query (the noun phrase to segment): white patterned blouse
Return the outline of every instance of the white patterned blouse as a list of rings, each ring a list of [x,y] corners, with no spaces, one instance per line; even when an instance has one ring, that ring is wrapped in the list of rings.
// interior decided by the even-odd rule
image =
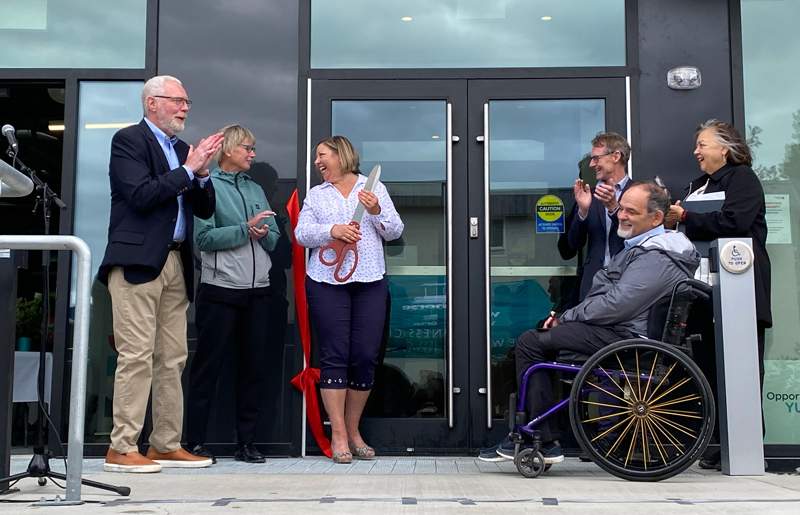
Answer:
[[[299,245],[312,249],[307,268],[307,274],[312,280],[336,285],[354,282],[373,282],[382,279],[385,273],[385,264],[381,238],[387,241],[398,239],[405,227],[396,210],[385,186],[379,181],[376,185],[374,192],[378,198],[382,213],[375,216],[365,212],[360,223],[361,239],[358,243],[358,262],[355,272],[346,282],[340,283],[334,279],[335,266],[324,265],[318,258],[319,249],[334,240],[329,233],[335,224],[349,224],[358,204],[358,192],[363,189],[367,178],[360,174],[355,185],[346,199],[335,186],[326,182],[311,189],[304,202],[294,234]],[[340,272],[340,278],[352,269],[353,257],[349,252]],[[331,259],[333,255],[332,251],[327,251],[325,259]]]

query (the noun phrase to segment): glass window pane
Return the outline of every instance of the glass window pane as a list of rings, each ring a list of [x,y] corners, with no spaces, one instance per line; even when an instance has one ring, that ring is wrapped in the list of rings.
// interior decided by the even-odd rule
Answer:
[[[116,352],[112,347],[113,339],[111,301],[107,288],[95,278],[106,248],[111,202],[108,172],[111,140],[115,132],[121,128],[138,122],[142,119],[141,94],[143,82],[81,82],[79,90],[79,102],[74,213],[74,234],[86,242],[92,252],[92,300],[89,336],[89,358],[86,406],[86,443],[107,442],[112,425],[111,410],[114,376],[116,365]],[[71,297],[71,307],[75,305],[76,269],[74,264]]]
[[[800,113],[800,70],[796,65],[800,60],[800,34],[797,30],[796,20],[800,19],[800,0],[743,0],[741,4],[745,110],[748,139],[755,155],[754,169],[762,182],[766,198],[768,231],[767,246],[772,268],[772,301],[773,328],[766,332],[765,370],[763,408],[766,426],[765,444],[800,444],[800,426],[797,422],[798,403],[781,401],[775,394],[800,392],[800,344],[797,336],[800,332],[800,226],[797,222],[800,218]]]
[[[490,255],[491,269],[491,324],[493,395],[493,416],[501,417],[507,408],[509,396],[517,387],[511,350],[520,334],[534,327],[553,310],[561,311],[570,306],[579,283],[576,257],[566,261],[559,255],[557,243],[574,203],[573,184],[578,177],[594,176],[594,171],[587,166],[592,137],[605,128],[605,102],[601,99],[582,100],[530,100],[490,101],[489,106]]]
[[[625,66],[625,0],[572,0],[568,2],[536,0],[313,0],[311,4],[311,68],[452,68]]]
[[[110,1],[106,0],[0,0],[0,68],[123,68],[142,69],[145,65],[146,18],[147,0]]]
[[[375,386],[365,413],[365,417],[415,417],[440,418],[445,416],[445,335],[447,301],[446,294],[446,103],[442,101],[334,101],[332,107],[332,133],[344,135],[354,144],[361,157],[361,170],[366,173],[378,162],[382,168],[381,182],[385,184],[405,225],[401,239],[387,243],[385,255],[391,302],[388,342],[381,355],[385,355],[376,372]]]

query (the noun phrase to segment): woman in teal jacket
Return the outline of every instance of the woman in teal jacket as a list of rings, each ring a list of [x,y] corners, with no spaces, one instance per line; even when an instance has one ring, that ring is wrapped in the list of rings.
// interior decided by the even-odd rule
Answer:
[[[267,324],[272,294],[269,281],[271,262],[268,252],[274,249],[280,234],[264,192],[246,173],[255,157],[255,136],[239,124],[222,128],[224,141],[216,157],[219,166],[209,174],[217,195],[216,211],[208,220],[196,219],[194,229],[195,244],[201,252],[202,272],[196,298],[197,345],[189,380],[186,432],[189,451],[196,455],[214,458],[205,446],[210,407],[222,363],[231,351],[235,352],[236,374],[236,421],[237,441],[236,460],[251,463],[263,463],[266,457],[253,446],[264,391],[279,387],[279,375],[266,373],[268,360],[275,361],[282,349],[267,349]]]

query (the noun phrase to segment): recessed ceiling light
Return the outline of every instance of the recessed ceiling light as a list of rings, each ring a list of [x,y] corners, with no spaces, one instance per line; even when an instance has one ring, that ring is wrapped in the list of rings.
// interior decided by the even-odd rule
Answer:
[[[543,16],[541,19],[541,20],[548,21],[552,19],[550,16]]]
[[[407,17],[402,17],[401,20],[404,21],[409,22],[407,21],[412,21],[412,17],[405,16]]]
[[[439,136],[438,135],[434,135],[433,134],[432,139],[439,139]]]

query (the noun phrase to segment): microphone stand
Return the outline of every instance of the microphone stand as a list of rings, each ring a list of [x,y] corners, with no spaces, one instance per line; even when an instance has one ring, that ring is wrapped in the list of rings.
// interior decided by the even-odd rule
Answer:
[[[40,486],[46,485],[48,478],[66,480],[66,475],[51,470],[49,464],[52,453],[44,446],[44,402],[46,359],[46,345],[49,323],[50,302],[49,291],[49,278],[50,250],[46,249],[42,251],[42,271],[43,281],[42,304],[42,317],[40,339],[38,375],[37,380],[38,413],[36,426],[37,438],[33,456],[25,472],[0,479],[0,485],[28,477],[37,478]],[[67,210],[66,206],[46,182],[39,178],[36,171],[25,166],[17,157],[17,152],[10,146],[5,153],[20,165],[20,171],[27,175],[33,181],[37,194],[35,204],[32,213],[35,214],[41,204],[44,216],[44,235],[50,235],[51,206],[55,204],[62,210]],[[125,486],[115,486],[82,478],[80,482],[84,485],[114,492],[124,496],[130,495],[130,488]]]

